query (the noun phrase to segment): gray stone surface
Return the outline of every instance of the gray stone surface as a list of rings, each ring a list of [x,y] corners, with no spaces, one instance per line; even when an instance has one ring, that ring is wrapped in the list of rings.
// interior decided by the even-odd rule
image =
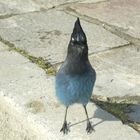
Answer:
[[[40,10],[40,6],[36,4],[31,0],[0,0],[0,20],[2,17],[3,19],[5,15],[19,14],[24,13],[35,11],[39,11]]]
[[[0,53],[4,51],[7,51],[8,49],[8,47],[4,45],[4,44],[0,42]]]
[[[74,9],[79,13],[91,17],[96,18],[109,24],[111,24],[117,26],[123,31],[134,37],[139,38],[140,38],[140,31],[139,33],[140,27],[140,0],[109,0],[104,2],[95,4],[96,3],[85,4],[87,3],[81,4],[76,4],[70,7]]]
[[[52,8],[56,6],[63,5],[71,3],[80,2],[80,1],[84,3],[84,2],[88,2],[88,0],[87,1],[81,0],[11,0],[13,1],[9,0],[0,0],[0,20],[1,18],[5,18],[9,15],[10,17],[10,15],[26,13],[31,12],[43,10],[49,10],[47,9]],[[94,0],[91,2],[97,2],[102,1],[104,0]]]
[[[48,10],[49,8],[53,8],[53,7],[61,5],[79,1],[79,0],[75,1],[77,0],[11,0],[13,1],[9,0],[0,0],[0,19],[7,18],[8,14],[10,16],[15,14],[19,14],[31,12],[43,10]]]
[[[96,70],[97,74],[96,89],[95,87],[94,93],[98,95],[109,96],[122,96],[127,95],[131,96],[140,95],[140,74],[139,76],[140,70],[140,52],[138,51],[137,51],[139,47],[135,46],[126,46],[128,47],[119,48],[104,52],[96,54],[89,58],[93,66]]]
[[[94,140],[139,140],[140,136],[135,130],[128,126],[121,123],[121,121],[92,103],[88,103],[88,112],[95,130],[91,135],[87,135],[85,130],[86,124],[84,110],[81,105],[76,104],[70,107],[68,111],[68,120],[71,126],[69,135],[65,136],[59,132],[63,122],[65,109],[57,100],[55,96],[54,83],[54,76],[46,75],[44,71],[24,57],[14,51],[10,51],[9,47],[0,42],[0,140],[66,140],[64,139],[71,140]],[[63,6],[67,4],[81,14],[89,16],[119,27],[122,31],[127,33],[134,37],[140,38],[139,27],[140,4],[139,0],[76,0],[24,0],[0,0],[0,40],[8,44],[8,41],[17,47],[27,51],[31,55],[38,57],[42,57],[49,60],[53,64],[63,61],[66,55],[68,44],[76,17],[67,14],[63,11],[64,7]],[[140,95],[140,46],[126,45],[130,43],[107,31],[101,27],[85,21],[81,20],[81,23],[88,39],[90,58],[91,63],[96,70],[97,74],[97,80],[95,85],[94,94],[97,95],[109,96]],[[140,123],[140,105],[132,105],[130,109],[134,112],[127,112],[129,119]],[[60,5],[62,6],[56,9],[53,7]],[[54,9],[47,10],[48,8],[54,8]]]
[[[25,114],[20,114],[20,116],[18,111],[17,113],[17,111],[11,103],[8,104],[1,96],[0,103],[0,139],[3,140],[42,140],[41,138],[42,136],[37,135],[39,132],[35,130],[34,126],[33,124],[30,125],[25,117]],[[26,127],[25,125],[26,123]]]
[[[110,114],[104,111],[97,106],[92,103],[88,104],[88,108],[89,116],[92,117],[92,121],[94,126],[95,132],[88,136],[85,131],[86,122],[80,122],[85,119],[84,110],[81,105],[74,105],[69,108],[68,119],[71,123],[72,126],[70,127],[71,131],[67,136],[62,135],[59,131],[61,127],[63,121],[64,113],[64,107],[57,101],[55,97],[54,84],[54,77],[46,75],[43,70],[39,68],[17,53],[13,51],[6,51],[0,54],[0,64],[1,68],[0,73],[1,80],[0,81],[0,125],[0,136],[2,140],[19,140],[27,139],[34,140],[62,140],[66,139],[68,140],[72,139],[74,140],[78,139],[85,140],[85,139],[90,140],[94,139],[103,140],[106,138],[106,140],[114,139],[113,140],[140,140],[140,135],[132,128],[122,124],[120,121]]]
[[[82,1],[78,2],[80,3],[97,3],[106,1],[108,0],[84,0]]]
[[[47,58],[52,64],[57,63],[63,61],[66,55],[68,43],[69,43],[70,35],[71,35],[76,18],[65,13],[61,11],[53,10],[49,10],[51,11],[45,12],[31,13],[31,14],[16,16],[6,19],[0,20],[0,35],[5,39],[15,44],[15,46],[24,49],[34,56]],[[88,40],[89,48],[89,52],[91,53],[109,49],[118,46],[123,45],[128,43],[128,42],[120,38],[100,27],[96,25],[81,20],[81,23],[86,33]]]
[[[129,116],[129,119],[135,122],[136,122],[140,123],[140,104],[136,104],[138,105],[132,105],[130,108],[131,111],[129,111],[131,112],[126,114]]]
[[[31,0],[33,1],[37,4],[41,6],[41,7],[46,9],[54,7],[60,5],[68,4],[69,3],[81,1],[82,0]]]

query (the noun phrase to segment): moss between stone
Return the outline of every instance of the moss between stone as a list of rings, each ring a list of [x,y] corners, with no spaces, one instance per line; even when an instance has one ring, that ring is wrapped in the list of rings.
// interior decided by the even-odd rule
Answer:
[[[121,97],[117,97],[107,98],[112,102],[123,103],[136,104],[140,104],[140,96],[125,96]]]
[[[0,19],[4,19],[7,18],[18,15],[19,14],[7,14],[5,15],[0,15]]]
[[[51,65],[51,63],[46,60],[45,60],[41,57],[37,57],[29,55],[28,52],[27,53],[24,49],[23,51],[21,48],[14,47],[16,46],[12,43],[6,40],[4,40],[0,35],[0,41],[4,43],[5,45],[9,46],[9,51],[13,50],[19,53],[30,60],[31,62],[36,64],[43,69],[44,69],[47,74],[54,75],[56,72],[55,68]]]
[[[92,97],[91,100],[92,101],[103,109],[112,114],[116,117],[122,121],[122,123],[127,124],[136,130],[140,133],[140,124],[129,119],[128,115],[125,113],[130,112],[131,112],[130,107],[131,105],[136,103],[140,103],[140,97],[138,96],[132,96],[116,97],[104,97],[95,95],[95,96]]]

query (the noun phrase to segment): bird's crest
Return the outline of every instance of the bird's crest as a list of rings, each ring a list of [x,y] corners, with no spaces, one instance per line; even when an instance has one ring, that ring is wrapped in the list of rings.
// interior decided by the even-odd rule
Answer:
[[[71,36],[71,41],[79,44],[84,43],[88,42],[87,41],[86,35],[85,34],[81,26],[79,18],[77,18],[77,19],[74,26],[73,32]]]

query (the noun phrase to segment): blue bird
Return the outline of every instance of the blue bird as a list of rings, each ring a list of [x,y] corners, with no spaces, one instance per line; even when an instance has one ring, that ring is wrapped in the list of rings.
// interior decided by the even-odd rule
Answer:
[[[80,21],[78,17],[77,19],[74,26],[73,33],[71,34],[71,38],[68,47],[67,56],[64,62],[61,66],[57,74],[56,75],[55,83],[56,95],[58,98],[66,107],[64,122],[61,130],[59,130],[65,134],[69,133],[69,129],[66,118],[67,116],[67,111],[69,106],[75,103],[79,103],[83,105],[87,118],[87,127],[86,129],[87,133],[91,133],[93,131],[93,127],[89,119],[87,111],[86,106],[88,103],[92,94],[93,89],[96,78],[96,73],[94,69],[92,67],[89,61],[88,56],[88,50],[87,39],[85,34],[80,24]]]

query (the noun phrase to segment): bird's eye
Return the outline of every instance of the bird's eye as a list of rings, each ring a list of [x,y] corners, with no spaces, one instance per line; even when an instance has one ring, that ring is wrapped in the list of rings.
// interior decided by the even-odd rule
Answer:
[[[74,41],[74,38],[72,36],[72,41]]]

